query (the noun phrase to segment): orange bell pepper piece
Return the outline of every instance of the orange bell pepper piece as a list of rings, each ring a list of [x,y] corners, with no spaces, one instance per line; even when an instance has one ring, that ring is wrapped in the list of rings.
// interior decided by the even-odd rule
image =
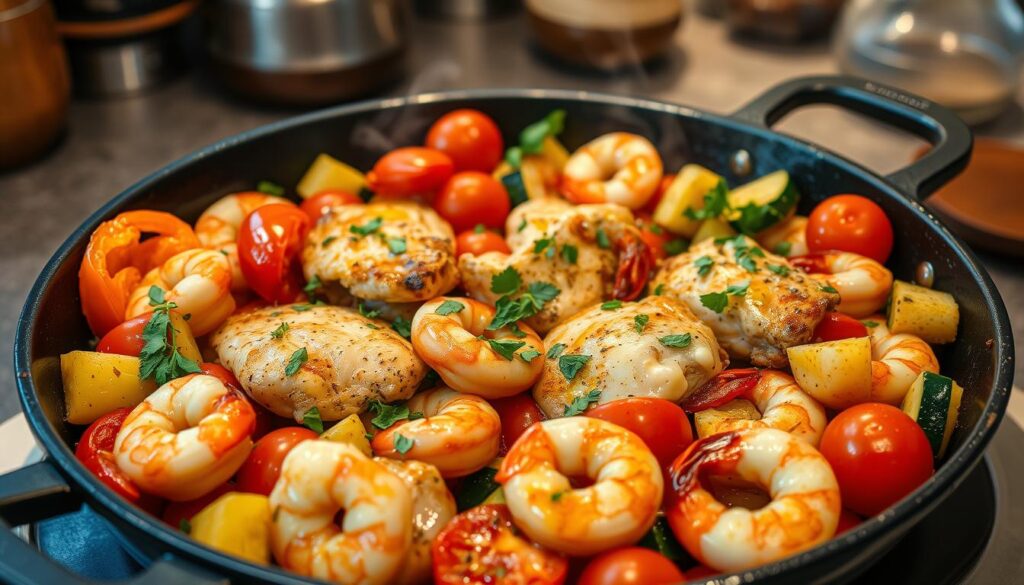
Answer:
[[[162,265],[169,257],[185,250],[200,247],[200,243],[189,224],[168,213],[150,210],[127,211],[102,224],[91,235],[79,272],[79,286],[83,312],[93,333],[100,337],[124,321],[129,296],[147,271]],[[146,240],[141,240],[143,233],[158,234]]]

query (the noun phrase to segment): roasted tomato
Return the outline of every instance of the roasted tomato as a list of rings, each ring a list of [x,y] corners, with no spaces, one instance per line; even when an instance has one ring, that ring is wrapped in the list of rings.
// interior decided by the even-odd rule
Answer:
[[[671,255],[675,255],[685,250],[686,241],[675,237],[660,226],[647,213],[636,213],[636,224],[640,231],[641,237],[648,246],[655,259],[661,260]]]
[[[744,368],[723,371],[690,394],[681,405],[686,412],[696,412],[720,406],[733,399],[749,394],[760,379],[760,371],[755,368]]]
[[[457,236],[456,243],[456,251],[457,257],[466,253],[477,255],[493,251],[509,254],[511,251],[505,240],[499,233],[485,229],[482,223],[473,229],[464,231]]]
[[[564,557],[533,545],[517,535],[506,505],[487,504],[473,508],[453,518],[435,539],[432,548],[434,585],[488,585],[500,583],[512,585],[560,585],[565,581],[568,565]]]
[[[447,182],[454,172],[454,164],[447,154],[435,149],[420,147],[405,147],[391,151],[379,159],[367,176],[367,184],[378,196],[398,198],[435,193]]]
[[[97,419],[85,430],[75,450],[76,458],[103,483],[127,500],[152,513],[157,513],[163,501],[155,496],[141,492],[131,479],[118,468],[114,460],[113,450],[117,434],[127,417],[133,409],[128,407],[115,410]]]
[[[683,409],[674,403],[664,399],[649,397],[636,397],[616,400],[596,406],[586,412],[586,416],[595,417],[619,425],[637,434],[657,458],[663,469],[667,469],[676,457],[694,441],[691,425]]]
[[[311,224],[309,217],[294,204],[267,204],[251,212],[242,223],[238,239],[239,262],[247,283],[259,296],[271,302],[282,303],[293,302],[303,290],[303,281],[298,260]]]
[[[809,251],[813,253],[831,250],[839,250],[856,253],[873,259],[884,264],[892,250],[894,238],[892,224],[883,210],[871,200],[859,195],[837,195],[826,199],[816,206],[809,216],[806,231],[806,239]]]
[[[281,467],[286,456],[298,443],[308,440],[316,440],[319,436],[316,432],[302,427],[287,427],[270,432],[256,442],[250,454],[236,475],[238,491],[269,495],[280,475]]]
[[[124,322],[112,329],[100,339],[96,347],[96,352],[133,356],[139,356],[144,345],[142,334],[144,328],[152,316],[150,312]]]
[[[317,193],[302,202],[300,207],[310,218],[315,223],[320,217],[328,212],[332,208],[336,206],[351,204],[360,204],[364,202],[356,195],[346,191],[336,190],[325,190]]]
[[[476,171],[465,171],[456,174],[446,183],[434,202],[434,208],[443,218],[449,222],[457,233],[481,225],[493,229],[499,229],[503,227],[511,207],[509,196],[504,186],[490,175]]]
[[[451,158],[457,170],[471,170],[485,172],[491,172],[502,159],[504,152],[504,144],[500,131],[493,119],[479,111],[470,109],[460,109],[448,113],[437,120],[429,130],[426,141],[426,146],[443,152]]]
[[[589,563],[578,581],[578,585],[675,585],[687,580],[683,573],[678,569],[672,561],[655,551],[639,547],[628,547],[610,551],[597,556]]]
[[[849,338],[864,337],[868,335],[867,327],[863,323],[856,319],[844,314],[836,312],[831,312],[826,314],[815,330],[814,335],[814,341],[835,341]]]
[[[489,401],[499,415],[502,427],[501,442],[499,455],[504,456],[508,450],[529,427],[535,423],[546,419],[528,391],[511,397]]]
[[[933,473],[933,455],[927,437],[916,422],[896,407],[877,403],[867,403],[854,406],[839,413],[828,425],[824,431],[819,449],[832,467],[839,484],[843,506],[863,516],[873,516],[886,509],[925,482]]]
[[[844,508],[842,508],[835,535],[837,537],[862,523],[862,519],[852,512]]]

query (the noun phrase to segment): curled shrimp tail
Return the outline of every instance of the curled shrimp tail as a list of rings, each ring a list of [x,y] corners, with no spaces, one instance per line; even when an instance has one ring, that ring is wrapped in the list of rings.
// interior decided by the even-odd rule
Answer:
[[[636,233],[630,232],[623,235],[616,243],[619,253],[619,260],[614,285],[613,294],[616,299],[627,301],[633,301],[641,295],[655,265],[654,255],[646,243]]]

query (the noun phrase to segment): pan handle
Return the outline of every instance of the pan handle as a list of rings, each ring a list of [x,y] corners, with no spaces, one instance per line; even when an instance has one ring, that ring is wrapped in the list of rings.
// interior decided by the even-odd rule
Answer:
[[[16,585],[33,585],[41,583],[59,583],[71,585],[98,585],[111,582],[98,582],[73,574],[16,535],[10,527],[35,522],[75,511],[84,503],[81,496],[74,491],[49,460],[45,460],[0,476],[0,582]],[[180,558],[166,555],[157,560],[144,571],[130,579],[116,582],[125,585],[140,585],[144,583],[158,583],[172,585],[227,585],[229,581],[197,567]]]
[[[973,143],[972,134],[964,122],[951,111],[933,102],[898,89],[862,79],[846,76],[811,76],[794,79],[775,86],[734,112],[730,117],[747,123],[768,128],[790,112],[802,106],[814,104],[831,104],[866,115],[871,118],[905,130],[930,142],[933,148],[921,158],[905,167],[886,176],[886,180],[904,193],[916,199],[925,198],[961,171],[968,162]]]

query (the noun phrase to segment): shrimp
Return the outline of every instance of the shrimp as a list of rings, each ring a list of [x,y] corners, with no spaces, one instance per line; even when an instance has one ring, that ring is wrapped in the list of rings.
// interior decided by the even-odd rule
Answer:
[[[881,264],[874,260],[854,253],[833,251],[821,253],[808,254],[790,259],[793,264],[809,272],[811,276],[836,289],[840,296],[840,303],[836,310],[857,318],[863,318],[879,310],[885,303],[893,283],[893,274]]]
[[[662,161],[655,147],[645,138],[631,133],[613,132],[599,137],[581,147],[571,155],[564,168],[560,188],[561,192],[573,203],[616,203],[631,209],[638,209],[644,206],[659,186],[663,173]]]
[[[410,551],[402,567],[392,580],[395,585],[411,585],[428,582],[431,575],[431,548],[434,540],[441,531],[456,515],[456,502],[436,467],[419,461],[400,461],[383,458],[373,459],[388,469],[404,482],[412,497],[412,542]]]
[[[413,498],[403,480],[383,466],[369,458],[352,445],[321,440],[300,442],[286,457],[282,465],[281,474],[269,497],[274,519],[270,531],[272,553],[281,566],[296,573],[335,583],[372,585],[390,583],[401,567],[411,546]],[[344,511],[340,528],[334,520],[339,511]]]
[[[762,418],[753,420],[738,416],[730,416],[730,410],[724,407],[715,411],[712,416],[702,416],[701,412],[696,413],[696,424],[699,436],[705,437],[727,431],[749,428],[773,428],[785,431],[813,446],[818,445],[827,422],[825,409],[820,403],[801,389],[790,375],[776,370],[762,370],[753,375],[759,376],[757,382],[746,397],[752,400]]]
[[[785,257],[790,257],[807,255],[809,251],[806,241],[806,226],[808,221],[807,217],[795,215],[758,233],[756,237],[758,243],[768,250]]]
[[[790,434],[777,429],[750,428],[723,433],[699,440],[671,467],[672,490],[669,494],[666,512],[670,526],[680,543],[700,562],[719,571],[737,571],[774,561],[812,547],[832,537],[837,527],[840,511],[840,493],[836,478],[827,460],[812,446]],[[736,477],[766,490],[772,501],[760,509],[730,508],[717,500],[702,484],[712,477]]]
[[[184,251],[169,258],[161,267],[151,270],[134,290],[129,298],[125,319],[130,319],[152,310],[148,293],[153,285],[165,291],[165,301],[176,303],[179,310],[184,314],[190,314],[189,325],[194,335],[201,336],[212,331],[234,312],[236,304],[230,292],[231,278],[229,262],[224,255],[216,251],[196,248]]]
[[[624,428],[599,419],[584,417],[568,417],[535,423],[513,444],[494,479],[503,485],[505,498],[516,525],[534,541],[551,549],[573,555],[585,556],[636,542],[653,524],[662,501],[663,480],[658,461],[639,437]],[[593,485],[574,489],[568,478],[582,476],[593,480]]]
[[[529,327],[522,323],[515,328],[507,326],[494,330],[487,328],[495,315],[495,309],[484,303],[466,298],[438,297],[422,305],[413,317],[411,329],[411,340],[416,353],[437,372],[446,384],[457,391],[493,399],[515,395],[531,387],[540,375],[543,368],[543,359],[537,359],[544,350],[543,340]],[[502,343],[515,353],[505,357],[496,352],[493,346],[495,342]],[[534,357],[527,361],[523,352],[532,351]],[[443,304],[446,314],[438,313]]]
[[[255,424],[255,411],[239,391],[228,388],[214,376],[192,374],[166,383],[150,395],[128,415],[116,437],[113,452],[117,466],[144,491],[175,501],[186,501],[200,497],[225,482],[237,471],[248,456],[253,445],[251,437]]]
[[[439,387],[416,395],[405,404],[411,412],[422,414],[423,418],[400,422],[376,434],[371,442],[374,454],[394,459],[412,459],[429,463],[437,467],[445,478],[465,476],[484,467],[498,455],[502,423],[497,413],[484,399],[477,396],[460,393],[445,387]]]
[[[277,203],[289,203],[287,199],[255,191],[229,194],[219,199],[205,210],[195,224],[195,233],[203,247],[220,252],[226,256],[230,264],[232,277],[231,289],[235,292],[243,292],[247,285],[239,263],[237,247],[238,232],[243,221],[252,211],[265,205]]]
[[[939,373],[939,363],[930,345],[918,337],[910,334],[892,334],[885,324],[885,318],[880,315],[871,316],[870,338],[872,357],[872,379],[871,400],[898,405],[922,371]]]

